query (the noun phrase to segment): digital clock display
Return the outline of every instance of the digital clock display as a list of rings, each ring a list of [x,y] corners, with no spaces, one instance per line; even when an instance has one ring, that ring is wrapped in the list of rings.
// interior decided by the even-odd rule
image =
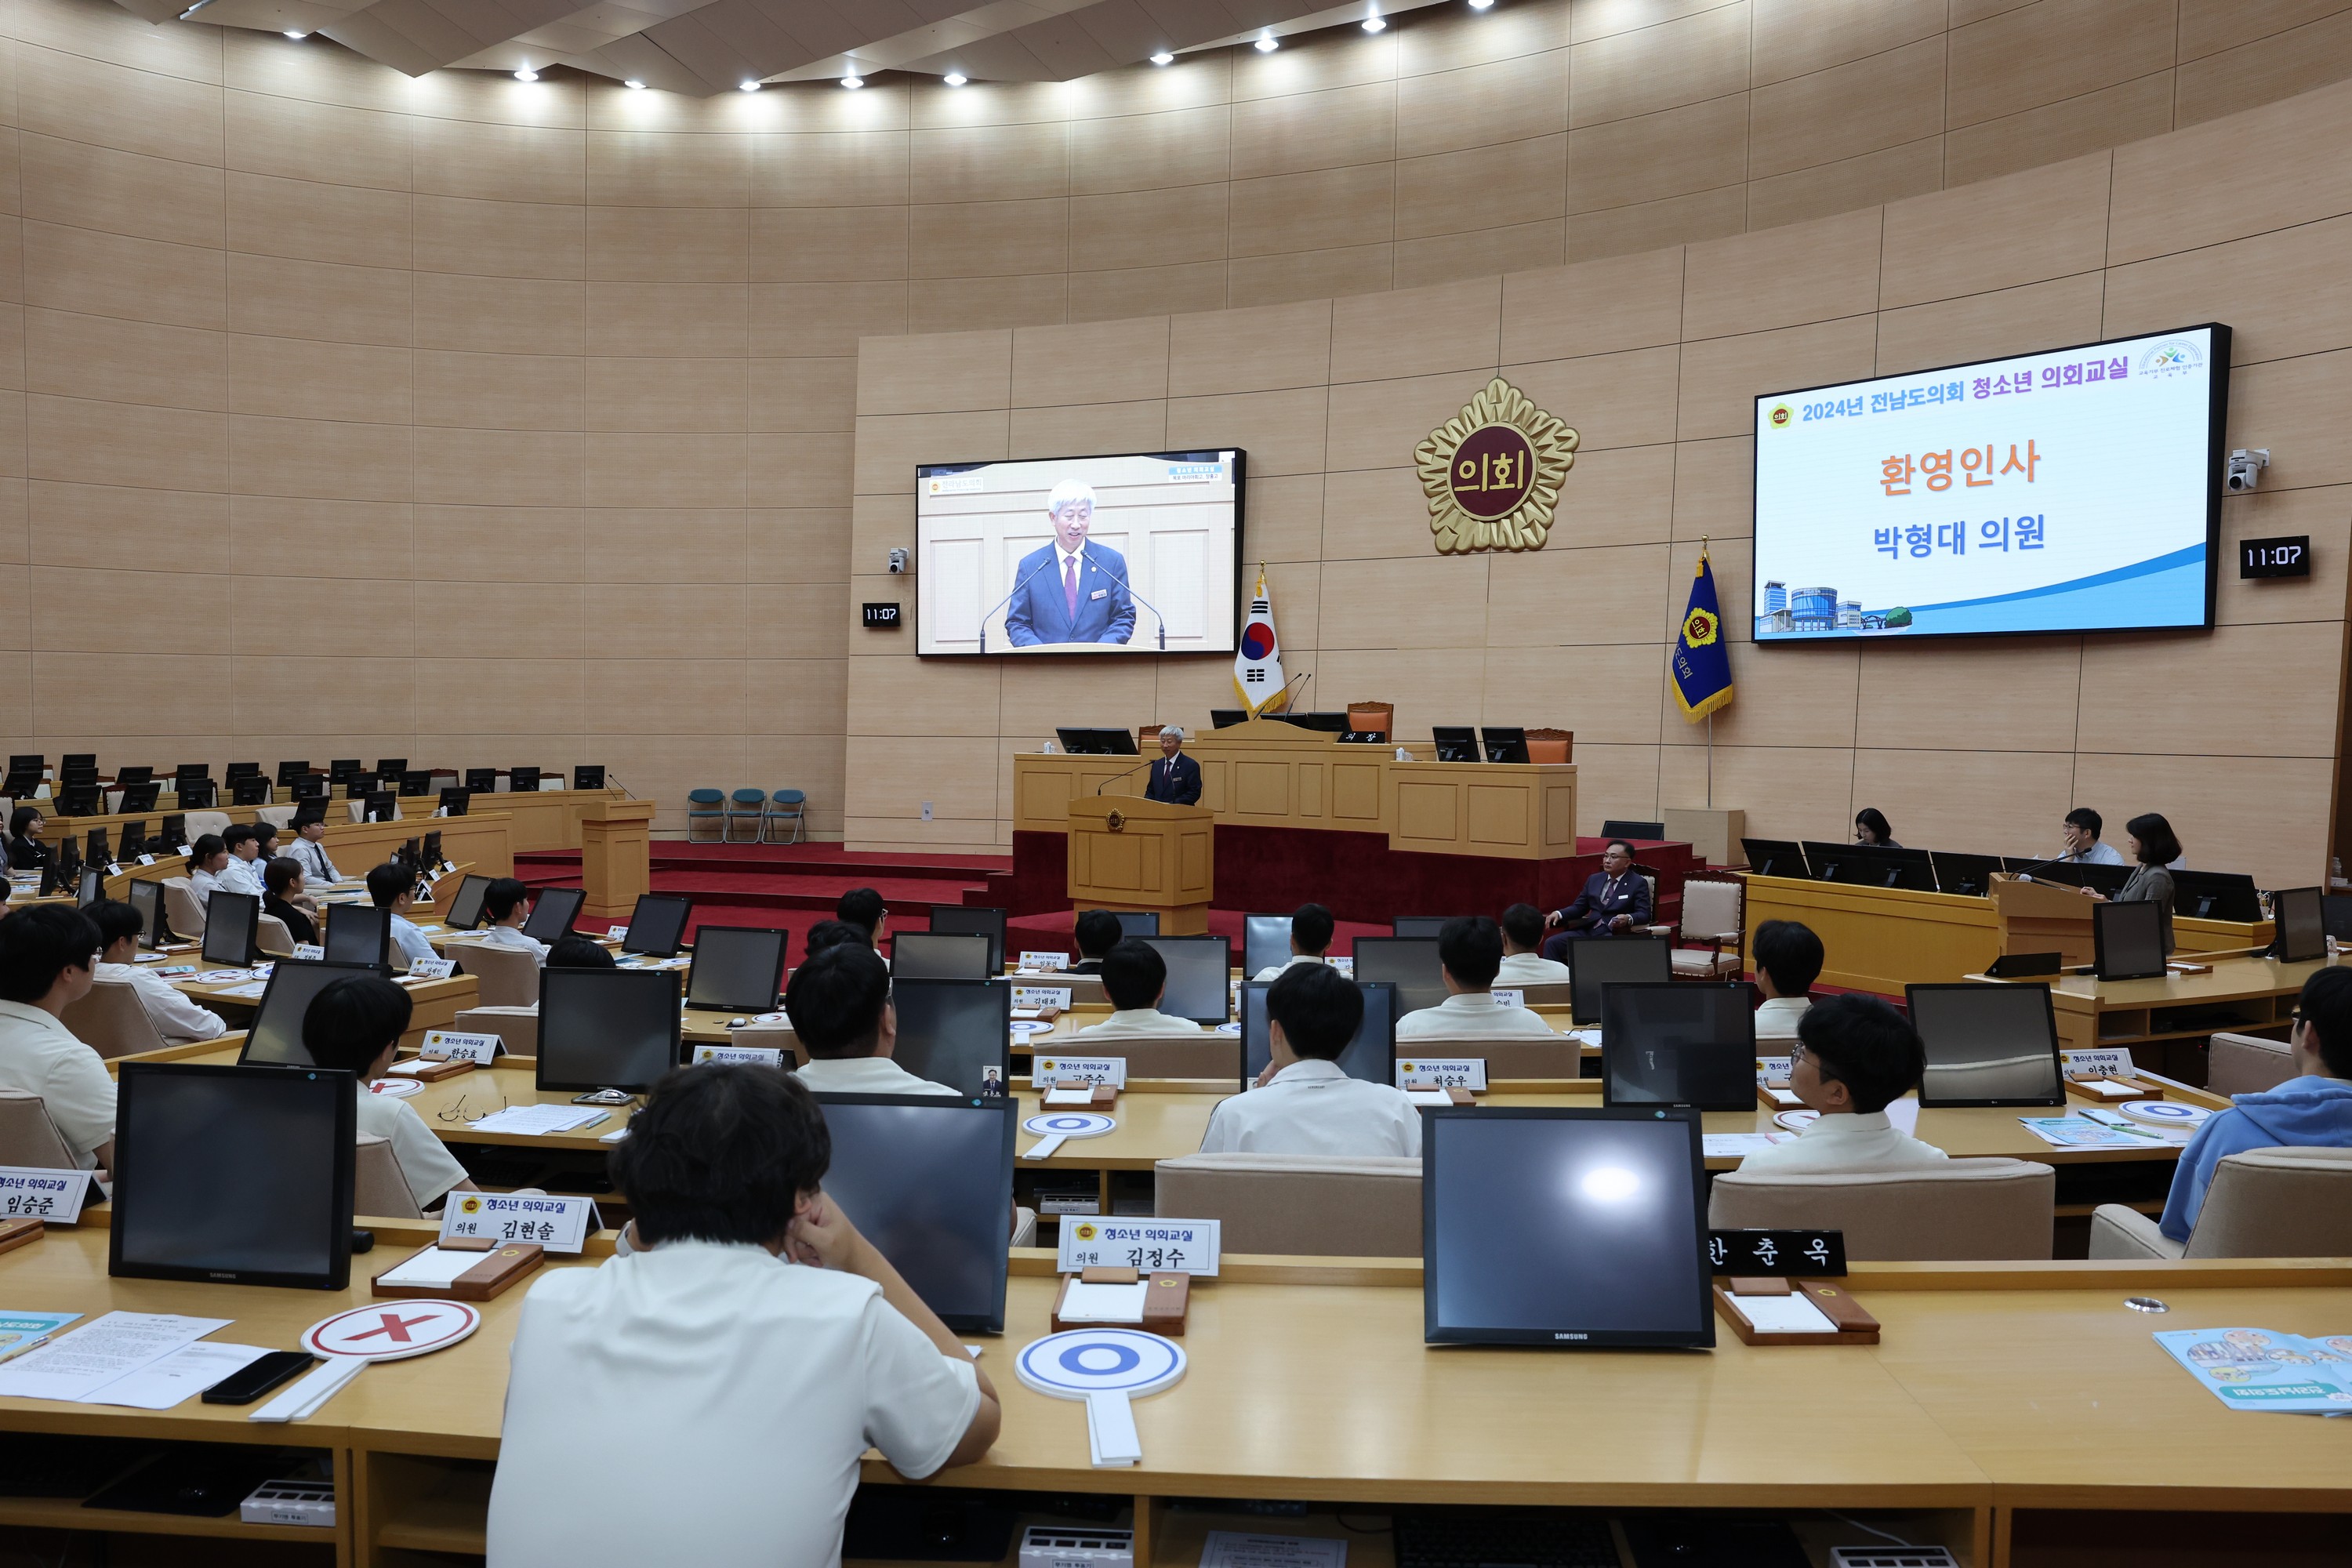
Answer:
[[[2307,577],[2310,573],[2309,535],[2245,540],[2240,546],[2240,574],[2242,578],[2283,577]]]

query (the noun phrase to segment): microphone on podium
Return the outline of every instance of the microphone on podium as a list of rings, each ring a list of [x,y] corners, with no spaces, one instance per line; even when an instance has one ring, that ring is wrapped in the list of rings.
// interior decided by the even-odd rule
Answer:
[[[1286,680],[1285,687],[1276,693],[1276,697],[1285,697],[1295,684],[1302,693],[1315,677],[1311,670]],[[1286,697],[1282,712],[1286,714],[1295,711],[1293,702]],[[1268,704],[1261,705],[1260,711],[1264,712]]]
[[[1099,796],[1109,783],[1119,781],[1144,768],[1150,766],[1157,759],[1146,759],[1145,761],[1108,777],[1097,785],[1095,795]]]
[[[1045,560],[1026,577],[1016,583],[1003,597],[981,618],[979,632],[979,653],[986,653],[986,623],[1028,584],[1053,563],[1054,556],[1050,552]]]

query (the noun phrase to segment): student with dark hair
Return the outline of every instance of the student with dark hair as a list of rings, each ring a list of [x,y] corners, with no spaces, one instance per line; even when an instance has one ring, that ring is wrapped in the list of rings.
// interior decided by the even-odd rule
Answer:
[[[1494,983],[1507,986],[1567,984],[1571,978],[1571,971],[1564,963],[1540,955],[1545,928],[1543,912],[1532,905],[1521,902],[1507,908],[1499,922],[1504,942],[1504,956]]]
[[[2126,865],[2125,858],[2112,846],[2102,842],[2103,818],[2099,813],[2087,806],[2069,811],[2063,820],[2062,833],[2066,852],[2060,858],[2063,862],[2110,865]]]
[[[1102,959],[1100,973],[1106,994],[1114,1011],[1108,1020],[1078,1030],[1076,1038],[1089,1039],[1123,1037],[1202,1034],[1200,1023],[1161,1012],[1157,1005],[1164,994],[1167,973],[1166,961],[1157,950],[1139,940],[1129,938],[1116,942]]]
[[[1335,921],[1329,910],[1318,903],[1301,905],[1292,915],[1289,942],[1291,956],[1285,963],[1263,967],[1253,978],[1257,981],[1274,981],[1290,968],[1305,964],[1323,964],[1335,931]]]
[[[2218,1163],[2230,1154],[2273,1146],[2352,1148],[2352,969],[2327,966],[2307,978],[2294,1012],[2289,1043],[2294,1076],[2264,1091],[2233,1096],[2231,1108],[2212,1115],[2199,1128],[2179,1158],[2158,1229],[2170,1240],[2186,1243],[2195,1225]]]
[[[544,965],[549,968],[614,969],[619,966],[611,952],[593,939],[575,933],[566,933],[550,945]]]
[[[864,929],[844,921],[829,920],[816,922],[808,931],[803,940],[803,955],[813,955],[834,946],[849,943],[871,946]]]
[[[1825,950],[1818,935],[1801,922],[1774,920],[1759,924],[1751,945],[1756,985],[1766,999],[1755,1012],[1755,1032],[1759,1041],[1798,1038],[1800,1022],[1812,1004],[1809,994],[1825,962]]]
[[[212,892],[223,885],[221,875],[230,858],[222,837],[212,834],[203,834],[192,844],[186,862],[192,893],[200,908],[207,906]]]
[[[1082,911],[1074,921],[1074,937],[1081,960],[1071,968],[1074,973],[1100,974],[1104,957],[1123,939],[1123,929],[1115,914],[1101,909]]]
[[[399,1041],[410,1026],[414,1005],[404,988],[374,975],[357,975],[332,981],[313,998],[302,1019],[303,1045],[318,1068],[353,1073],[358,1103],[357,1133],[386,1138],[419,1211],[436,1205],[453,1190],[479,1190],[413,1107],[397,1096],[370,1092],[370,1081],[383,1076],[392,1065]]]
[[[322,808],[308,804],[298,807],[293,822],[296,837],[286,852],[302,864],[305,877],[323,887],[341,880],[341,876],[324,848],[326,824]]]
[[[529,952],[542,967],[548,961],[550,946],[526,935],[521,929],[529,917],[532,903],[528,887],[518,879],[509,877],[493,879],[483,891],[482,909],[488,923],[482,937],[483,943]]]
[[[99,927],[79,909],[55,903],[26,908],[0,919],[0,1087],[40,1095],[49,1120],[79,1169],[111,1168],[116,1089],[97,1052],[72,1034],[61,1021],[65,1009],[89,994],[102,942]]]
[[[215,875],[219,887],[228,891],[261,899],[266,891],[261,878],[260,840],[253,826],[238,824],[227,827],[220,837],[230,857]]]
[[[280,831],[278,825],[265,817],[257,819],[253,826],[257,854],[253,862],[255,877],[258,878],[269,860],[276,858],[278,853],[278,841]]]
[[[824,1564],[836,1563],[861,1454],[875,1447],[901,1475],[916,1479],[981,1458],[995,1437],[1001,1418],[994,1389],[971,1355],[821,1187],[831,1156],[824,1118],[804,1086],[772,1068],[709,1064],[675,1071],[656,1086],[611,1157],[612,1175],[635,1211],[623,1252],[598,1267],[547,1270],[530,1286],[512,1339],[499,1457],[488,1511],[488,1558],[510,1568],[595,1563]],[[626,1473],[647,1506],[584,1507],[598,1474]]]
[[[1796,1138],[1745,1156],[1741,1170],[1768,1169],[1776,1173],[1815,1173],[1931,1165],[1946,1162],[1945,1152],[1895,1128],[1885,1108],[1917,1087],[1925,1069],[1925,1047],[1912,1026],[1893,1006],[1874,997],[1844,994],[1823,1000],[1806,1012],[1791,1051],[1790,1089],[1806,1106],[1822,1114]]]
[[[217,1038],[227,1031],[224,1020],[149,969],[135,963],[144,925],[140,913],[126,903],[102,900],[83,911],[94,923],[100,934],[100,950],[94,979],[129,984],[163,1041],[173,1045]]]
[[[1504,958],[1503,935],[1496,921],[1483,915],[1449,920],[1440,931],[1438,951],[1447,995],[1439,1005],[1408,1013],[1397,1021],[1397,1040],[1498,1037],[1559,1039],[1560,1036],[1537,1014],[1520,1005],[1498,1006],[1490,994]]]
[[[1604,847],[1601,870],[1589,878],[1578,899],[1547,917],[1546,927],[1554,932],[1543,944],[1542,955],[1559,960],[1570,941],[1639,934],[1651,921],[1651,896],[1648,879],[1636,869],[1632,847],[1625,839],[1612,839]]]
[[[317,907],[305,892],[305,879],[301,863],[289,857],[278,857],[268,863],[263,871],[264,896],[261,911],[278,919],[287,926],[292,941],[299,944],[317,944],[319,938],[315,917]]]
[[[1357,984],[1327,964],[1303,963],[1286,969],[1266,992],[1270,1061],[1250,1092],[1221,1100],[1213,1110],[1201,1146],[1202,1152],[1347,1156],[1418,1156],[1422,1150],[1419,1113],[1401,1089],[1349,1078],[1336,1063],[1361,1024],[1365,999]]]
[[[890,980],[887,964],[871,948],[857,942],[841,942],[807,958],[792,973],[784,994],[785,1012],[810,1059],[795,1074],[810,1089],[824,1092],[954,1095],[960,1091],[911,1075],[890,1059],[896,1047],[896,1014],[889,999]]]
[[[373,907],[392,910],[390,924],[393,943],[401,955],[400,968],[437,957],[426,937],[404,917],[415,903],[416,881],[409,868],[390,860],[369,870],[364,881]]]
[[[2183,857],[2183,849],[2168,819],[2153,812],[2132,818],[2126,825],[2126,846],[2136,868],[2112,899],[2116,902],[2149,901],[2159,905],[2163,950],[2168,956],[2175,949],[2173,925],[2175,886],[2169,868]],[[2082,893],[2098,901],[2108,901],[2105,896],[2086,886]]]
[[[53,850],[37,838],[46,824],[39,808],[29,805],[19,805],[11,814],[8,831],[7,854],[9,868],[16,870],[37,870],[53,859]]]
[[[843,894],[837,901],[835,918],[863,930],[869,945],[878,951],[887,934],[888,911],[879,893],[869,886],[852,889]]]
[[[1857,813],[1855,819],[1855,841],[1858,845],[1894,847],[1901,847],[1892,838],[1889,822],[1883,813],[1874,807],[1865,807]]]

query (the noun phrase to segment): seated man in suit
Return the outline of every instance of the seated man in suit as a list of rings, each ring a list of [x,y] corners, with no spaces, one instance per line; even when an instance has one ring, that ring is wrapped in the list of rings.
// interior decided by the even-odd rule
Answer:
[[[1566,963],[1540,956],[1539,950],[1544,937],[1545,919],[1543,912],[1528,903],[1515,903],[1506,910],[1499,923],[1504,936],[1505,955],[1495,984],[1508,986],[1567,983],[1573,977]]]
[[[1398,1021],[1394,1037],[1400,1041],[1468,1037],[1503,1037],[1558,1039],[1559,1035],[1537,1014],[1522,1006],[1499,1006],[1489,994],[1504,958],[1502,933],[1494,920],[1482,916],[1450,919],[1440,931],[1438,952],[1447,996],[1439,1005],[1407,1013]]]
[[[1652,921],[1648,881],[1633,869],[1633,853],[1626,840],[1618,839],[1610,841],[1602,858],[1602,871],[1591,877],[1576,901],[1547,916],[1546,926],[1557,932],[1544,942],[1543,956],[1558,959],[1570,940],[1639,934]]]
[[[1141,941],[1128,938],[1115,944],[1104,958],[1100,973],[1107,995],[1114,1010],[1108,1020],[1078,1029],[1076,1038],[1085,1039],[1133,1036],[1202,1034],[1202,1026],[1194,1020],[1161,1013],[1158,1006],[1166,988],[1167,963],[1158,951]]]
[[[1196,761],[1181,753],[1181,742],[1187,738],[1184,731],[1177,726],[1165,726],[1158,732],[1162,759],[1152,763],[1145,795],[1146,799],[1187,805],[1197,805],[1202,793],[1201,769]]]
[[[1093,489],[1080,480],[1063,479],[1049,493],[1047,508],[1055,541],[1024,556],[1016,566],[1005,625],[1006,635],[1014,647],[1065,643],[1127,644],[1134,629],[1135,611],[1127,563],[1119,552],[1087,541],[1096,503]]]

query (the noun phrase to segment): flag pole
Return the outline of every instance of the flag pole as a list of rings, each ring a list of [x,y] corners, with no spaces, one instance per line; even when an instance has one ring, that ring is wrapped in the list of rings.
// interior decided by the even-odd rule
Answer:
[[[1712,805],[1713,709],[1706,714],[1706,808],[1711,811]],[[1702,535],[1702,571],[1706,565],[1710,537]],[[1717,637],[1723,637],[1718,616]]]

